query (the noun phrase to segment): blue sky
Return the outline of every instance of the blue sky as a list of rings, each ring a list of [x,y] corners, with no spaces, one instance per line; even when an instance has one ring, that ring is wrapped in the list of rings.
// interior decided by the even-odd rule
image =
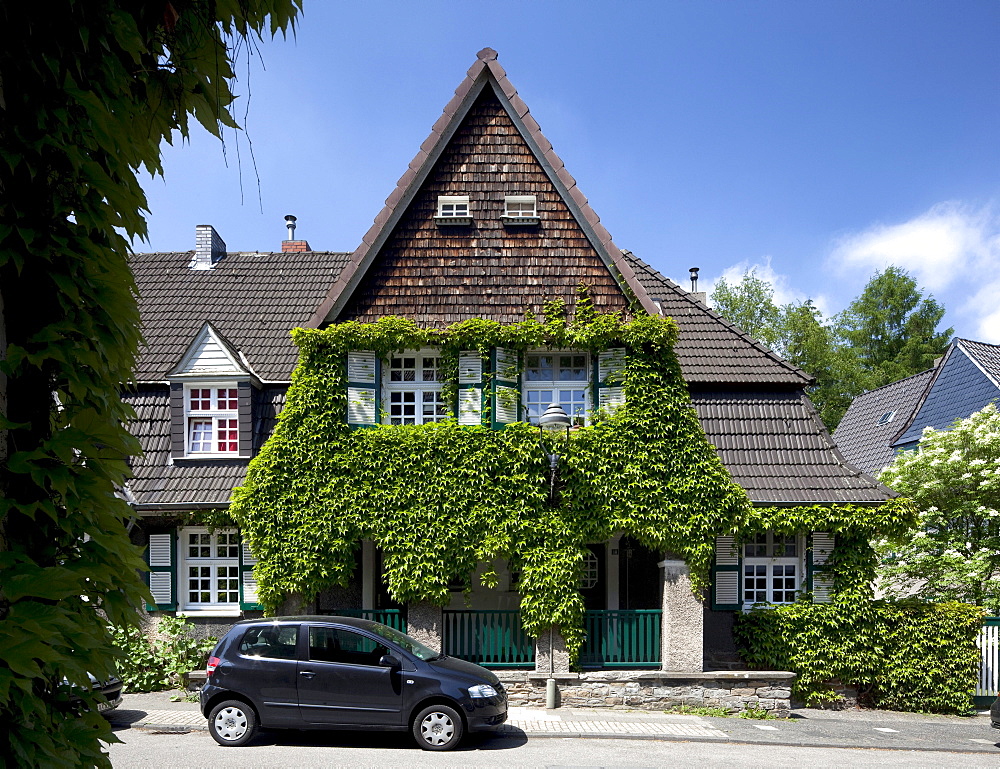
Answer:
[[[193,249],[195,224],[214,224],[232,250],[279,250],[285,213],[299,217],[298,235],[319,250],[354,250],[482,47],[496,48],[501,65],[616,241],[686,287],[688,267],[700,266],[703,289],[721,275],[736,277],[751,266],[774,283],[780,300],[813,298],[827,314],[841,310],[875,271],[891,263],[906,268],[949,309],[945,320],[959,335],[1000,344],[1000,3],[993,0],[678,2],[673,0],[452,2],[343,2],[308,0],[295,37],[261,45],[261,58],[243,62],[237,111],[245,116],[257,172],[245,137],[228,136],[225,148],[203,130],[165,150],[165,179],[148,179],[150,241],[135,250]]]

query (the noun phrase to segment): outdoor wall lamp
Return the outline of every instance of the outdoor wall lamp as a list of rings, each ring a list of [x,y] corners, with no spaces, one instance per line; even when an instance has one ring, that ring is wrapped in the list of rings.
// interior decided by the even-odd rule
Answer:
[[[567,446],[572,422],[569,416],[559,403],[552,402],[539,419],[539,435],[540,445],[547,454],[549,460],[550,478],[550,501],[554,498],[556,477],[559,459],[559,454],[548,452],[543,439],[544,432],[554,433],[565,431]]]

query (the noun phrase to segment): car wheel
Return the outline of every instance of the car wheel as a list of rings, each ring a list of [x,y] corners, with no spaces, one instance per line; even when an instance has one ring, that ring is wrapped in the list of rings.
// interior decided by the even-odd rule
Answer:
[[[413,721],[412,732],[415,739],[420,747],[426,750],[441,751],[450,750],[457,746],[461,739],[464,731],[461,716],[451,707],[444,705],[432,705],[421,710]]]
[[[258,726],[256,712],[244,702],[232,700],[222,702],[213,708],[208,718],[209,731],[216,742],[223,746],[232,747],[237,747],[245,745],[255,736]]]

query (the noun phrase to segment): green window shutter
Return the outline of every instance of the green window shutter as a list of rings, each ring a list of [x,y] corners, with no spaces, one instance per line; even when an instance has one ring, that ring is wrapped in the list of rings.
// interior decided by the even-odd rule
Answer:
[[[381,362],[373,351],[355,351],[347,354],[347,394],[348,398],[347,415],[348,424],[354,427],[371,427],[378,423],[381,406],[380,399]]]
[[[599,353],[594,391],[595,406],[610,415],[625,402],[625,398],[623,386],[623,378],[626,361],[626,348],[612,348]]]
[[[835,545],[835,536],[828,533],[822,532],[812,532],[810,546],[808,552],[808,560],[807,569],[808,583],[807,587],[812,593],[814,603],[831,603],[834,587],[834,576],[829,567],[828,562]]]
[[[247,544],[243,542],[240,549],[240,607],[242,611],[253,610],[263,610],[263,606],[259,602],[257,594],[257,581],[253,573],[253,566],[257,563],[257,559],[253,556]]]
[[[493,370],[494,374],[492,383],[493,397],[492,422],[494,428],[521,421],[521,403],[518,370],[518,356],[516,352],[502,348],[495,348],[492,354]]]
[[[734,537],[730,536],[715,537],[715,556],[713,566],[712,610],[740,610],[742,606],[740,584],[740,559],[739,550]]]
[[[145,605],[148,611],[175,611],[177,606],[176,597],[176,530],[171,530],[167,533],[158,533],[150,534],[145,558],[151,570],[147,573],[148,585],[153,597],[153,603]]]
[[[459,371],[457,411],[459,425],[481,425],[483,408],[483,362],[479,353],[475,351],[462,351],[459,355]]]

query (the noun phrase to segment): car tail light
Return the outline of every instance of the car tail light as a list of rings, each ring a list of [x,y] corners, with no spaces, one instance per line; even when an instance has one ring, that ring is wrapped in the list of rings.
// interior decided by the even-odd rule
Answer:
[[[210,677],[217,667],[221,662],[220,658],[211,655],[208,659],[206,669],[206,675]]]

